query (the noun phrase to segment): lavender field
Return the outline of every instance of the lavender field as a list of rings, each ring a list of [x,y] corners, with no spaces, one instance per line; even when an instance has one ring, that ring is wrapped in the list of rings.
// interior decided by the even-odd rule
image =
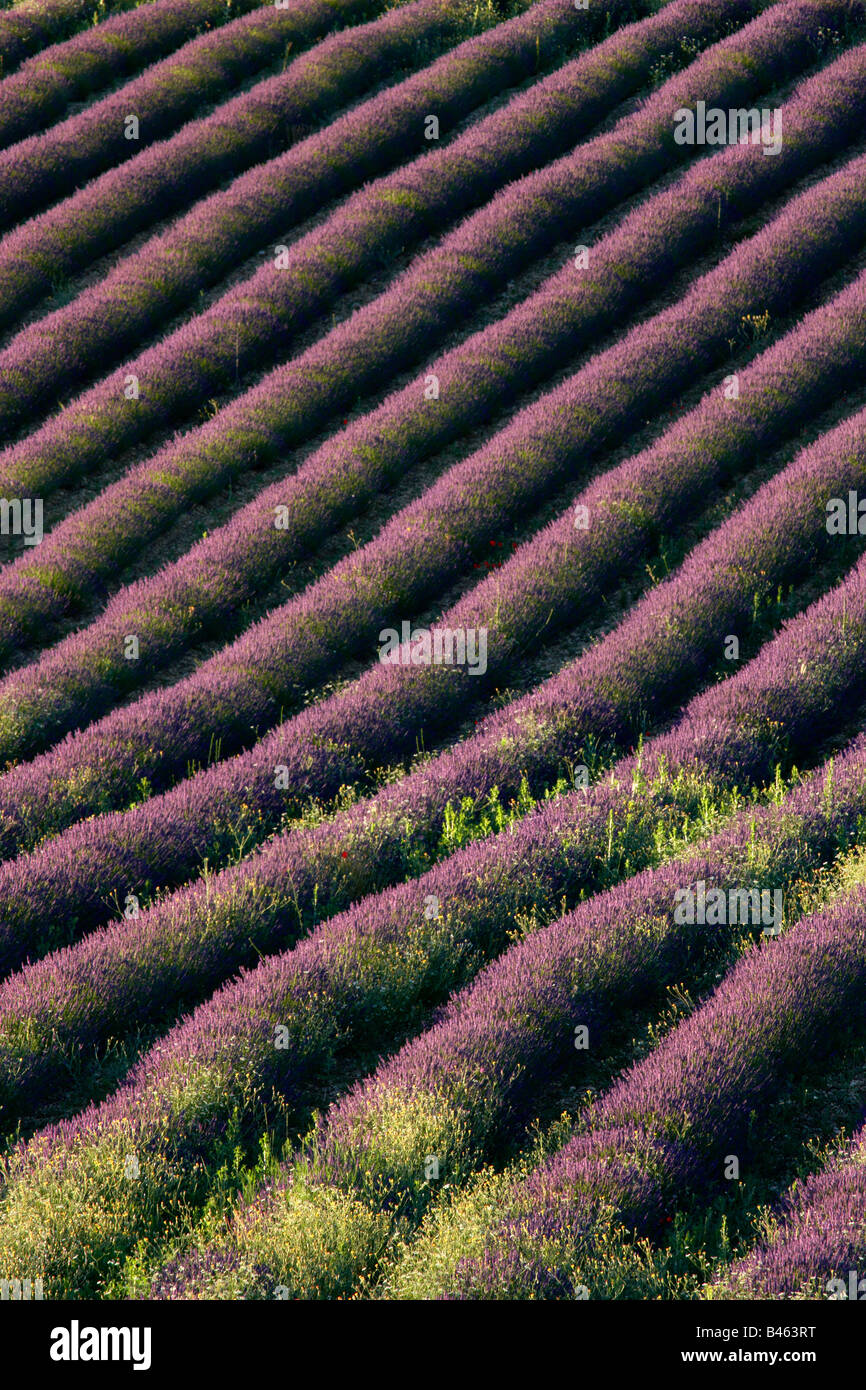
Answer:
[[[866,2],[812,0],[0,0],[0,1298],[34,1301],[471,1300],[813,1303],[866,1297]]]

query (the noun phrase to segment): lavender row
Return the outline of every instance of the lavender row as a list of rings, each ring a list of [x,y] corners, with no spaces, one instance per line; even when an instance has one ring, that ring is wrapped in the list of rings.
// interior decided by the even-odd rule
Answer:
[[[23,1277],[37,1259],[51,1295],[87,1296],[97,1292],[110,1267],[153,1232],[154,1212],[162,1224],[202,1202],[231,1145],[254,1143],[268,1115],[282,1113],[289,1130],[313,1101],[333,1063],[359,1048],[387,1046],[504,945],[514,912],[555,901],[556,879],[576,889],[593,846],[572,847],[573,831],[583,824],[582,792],[558,802],[495,843],[471,846],[418,880],[357,906],[284,955],[243,974],[177,1026],[140,1062],[119,1092],[75,1119],[43,1131],[11,1154],[0,1214],[0,1253]],[[580,905],[573,914],[515,947],[450,1008],[438,1027],[402,1052],[332,1112],[313,1145],[322,1178],[358,1179],[360,1164],[369,1169],[371,1188],[397,1210],[423,1207],[421,1156],[432,1152],[446,1165],[443,1176],[456,1179],[493,1144],[519,1135],[536,1083],[574,1056],[575,1025],[589,1026],[594,1047],[626,1000],[633,1003],[718,951],[729,937],[723,929],[681,928],[672,914],[678,888],[698,877],[717,887],[751,882],[756,833],[763,848],[762,877],[776,885],[829,858],[862,821],[866,798],[863,738],[832,770],[833,795],[828,798],[825,768],[778,805],[743,814],[698,855],[649,873]],[[250,879],[228,906],[240,929],[265,902]],[[124,1184],[120,1175],[132,1156],[137,1182]]]
[[[478,423],[506,391],[524,389],[582,346],[662,277],[743,216],[853,132],[866,91],[866,47],[826,68],[782,108],[788,141],[779,158],[758,161],[741,145],[700,164],[675,186],[652,198],[593,248],[591,266],[579,274],[580,298],[575,296],[576,269],[569,263],[502,321],[475,334],[429,368],[439,384],[438,405],[424,402],[424,378],[415,381],[308,458],[293,479],[272,485],[177,563],[116,595],[100,619],[0,683],[0,762],[30,757],[77,725],[91,721],[201,637],[225,629],[243,605],[324,539],[346,516],[404,473],[407,454],[416,462]],[[856,378],[862,340],[846,300],[809,318],[809,327],[784,342],[781,359],[771,354],[766,367],[786,383],[786,409],[800,419]],[[685,507],[702,496],[717,457],[703,469],[690,493],[655,490],[651,508]],[[648,529],[632,526],[623,542],[622,558],[635,559],[649,543]],[[727,443],[731,403],[713,397],[708,412],[717,423],[723,419]],[[125,660],[125,636],[136,633],[142,660]],[[808,351],[809,333],[827,332],[821,358]],[[744,397],[751,400],[765,378],[748,373]],[[790,417],[778,409],[764,426],[776,430]],[[513,496],[498,503],[495,492],[489,498],[490,510],[514,508]],[[284,510],[279,529],[274,525],[278,507]],[[609,537],[605,559],[615,552]],[[605,505],[593,493],[592,506]],[[551,475],[562,460],[551,460]],[[664,521],[653,511],[654,526]]]
[[[16,73],[0,83],[0,148],[18,142],[63,113],[71,102],[113,85],[167,55],[213,25],[226,24],[225,0],[153,0],[133,15],[119,14],[65,42],[53,45],[25,62]],[[233,7],[240,13],[261,6],[262,0],[241,0]]]
[[[187,303],[193,285],[197,291],[262,245],[263,208],[255,205],[260,195],[272,217],[278,199],[280,232],[425,146],[425,119],[432,109],[446,128],[496,92],[532,73],[536,43],[549,28],[526,15],[521,29],[513,20],[473,39],[430,66],[418,40],[425,38],[440,49],[459,42],[472,26],[472,14],[432,0],[416,0],[416,4],[374,20],[375,30],[333,36],[339,47],[317,93],[315,64],[305,63],[304,100],[315,110],[316,94],[328,106],[360,93],[374,78],[385,79],[393,61],[422,67],[422,71],[348,112],[338,121],[299,142],[277,160],[270,157],[294,119],[293,67],[242,95],[116,170],[109,170],[77,193],[0,241],[0,326],[8,326],[45,295],[58,276],[73,274],[163,216],[198,200],[218,183],[234,177],[234,185],[198,203],[183,225],[147,243],[135,257],[138,267],[146,261],[152,282],[145,318],[152,332],[154,319]],[[185,246],[194,225],[199,240],[216,215],[220,241],[207,240],[192,263],[163,281],[160,272],[168,247]],[[572,33],[586,32],[573,8],[567,16]],[[230,230],[233,239],[229,257],[221,245]],[[206,274],[196,274],[205,259]]]
[[[860,888],[824,911],[801,920],[783,936],[754,947],[732,969],[708,1000],[660,1042],[652,1053],[629,1070],[577,1124],[575,1136],[555,1157],[504,1195],[484,1234],[482,1252],[440,1273],[439,1292],[465,1298],[574,1297],[576,1285],[585,1284],[589,1297],[604,1295],[604,1287],[586,1286],[586,1269],[598,1252],[597,1239],[613,1213],[624,1226],[650,1235],[661,1231],[667,1213],[686,1200],[700,1204],[722,1188],[735,1158],[741,1175],[753,1157],[748,1131],[750,1117],[770,1104],[781,1080],[801,1075],[830,1057],[842,1030],[851,1039],[862,1038],[866,1015],[866,971],[862,947],[866,917],[866,890]]]
[[[205,144],[190,144],[187,130],[177,138],[184,150],[216,148],[221,137],[225,145],[227,127],[237,123],[252,137],[257,119],[266,123],[272,139],[280,140],[289,119],[309,120],[329,111],[318,106],[319,91],[298,91],[295,70],[258,85],[248,94],[225,101],[232,88],[282,58],[288,47],[304,47],[323,37],[343,17],[345,22],[378,10],[374,0],[357,0],[342,7],[329,0],[310,0],[288,12],[268,5],[193,40],[131,82],[59,124],[0,153],[0,228],[4,231],[67,196],[107,168],[119,166],[180,127],[206,103],[223,102],[209,118],[195,122],[190,134]],[[163,168],[174,156],[170,141],[135,166],[136,173],[151,181],[160,214],[173,206],[163,189],[153,184],[154,168]],[[386,54],[387,67],[403,58],[400,50]],[[340,73],[350,96],[356,91],[344,70]],[[211,1],[215,15],[225,20],[225,7]],[[120,183],[106,184],[104,196],[109,200]],[[374,49],[376,34],[368,31],[365,42]],[[253,159],[267,147],[252,145]],[[133,33],[139,20],[134,16],[127,22]],[[126,122],[131,114],[138,123],[134,130]],[[184,178],[189,181],[191,166],[184,164]],[[383,69],[374,64],[373,79]]]
[[[348,914],[351,921],[382,921],[382,908],[393,900],[392,928],[406,924],[408,904],[470,901],[459,910],[459,950],[453,960],[461,970],[474,950],[490,954],[491,909],[501,922],[505,903],[511,903],[510,915],[554,908],[557,903],[600,888],[615,867],[610,825],[625,828],[618,862],[633,872],[652,861],[660,827],[674,834],[684,817],[695,816],[703,799],[762,784],[779,760],[806,759],[820,737],[837,731],[840,709],[855,708],[866,694],[866,557],[845,581],[781,632],[740,673],[690,702],[673,731],[648,742],[640,754],[614,766],[609,779],[531,816],[510,835],[501,836]],[[88,937],[8,979],[0,988],[0,1109],[6,1123],[69,1084],[71,1062],[107,1040],[202,997],[235,969],[289,943],[299,926],[295,876],[273,876],[267,863],[257,860],[209,881],[204,887]],[[391,1011],[385,969],[376,987],[379,1004]],[[798,489],[797,473],[777,480],[779,490]],[[468,867],[458,893],[453,870],[465,862]],[[357,990],[346,992],[355,1007]],[[332,928],[340,936],[342,918]]]
[[[0,15],[0,77],[4,76],[31,54],[37,52],[48,43],[55,42],[90,25],[93,13],[92,0],[42,0],[37,9],[21,7],[3,11]],[[145,0],[104,0],[103,10],[110,14],[138,8]]]
[[[324,224],[287,249],[285,264],[272,261],[201,316],[85,394],[67,410],[4,455],[0,469],[3,486],[45,493],[175,418],[213,390],[230,386],[242,364],[247,369],[303,328],[315,323],[326,305],[397,250],[410,246],[549,158],[573,147],[575,138],[648,79],[653,64],[683,26],[697,38],[716,33],[744,6],[731,3],[713,21],[687,0],[680,0],[656,18],[626,31],[484,119],[454,141],[356,194]],[[296,151],[286,159],[268,165],[266,180],[256,172],[182,221],[178,228],[69,305],[18,336],[0,360],[12,390],[0,396],[2,414],[24,408],[63,381],[52,344],[61,334],[75,363],[105,360],[150,329],[167,287],[184,299],[209,280],[212,252],[223,269],[232,263],[236,242],[281,234],[299,188]],[[587,32],[559,0],[551,0],[475,42],[474,53],[509,39],[517,56],[539,47],[539,64],[546,67]],[[485,244],[477,249],[491,267],[487,291],[532,259],[534,243],[512,249],[502,269]],[[437,90],[428,96],[438,111],[444,97],[456,98],[465,79],[457,63],[448,80],[441,63],[433,68]],[[272,458],[278,447],[261,433],[243,438],[243,468],[261,453]],[[267,398],[274,424],[281,372],[271,374],[254,400]],[[464,297],[463,314],[472,303],[473,280],[451,270]],[[123,392],[128,375],[139,380],[139,397],[132,405]],[[162,246],[158,293],[152,286],[151,260]],[[235,430],[245,421],[242,405],[222,416]],[[473,83],[485,82],[483,73],[472,72]],[[542,173],[529,190],[546,181]]]
[[[498,789],[504,798],[518,795],[524,775],[533,789],[548,786],[588,743],[611,740],[623,746],[719,664],[724,636],[748,628],[754,603],[771,601],[777,587],[837,553],[841,538],[827,534],[826,500],[863,485],[866,412],[835,429],[762,490],[729,522],[697,548],[679,574],[650,593],[615,631],[540,689],[487,719],[477,734],[413,775],[313,831],[277,840],[252,862],[254,872],[273,872],[291,888],[301,920],[330,912],[407,874],[406,824],[413,826],[412,863],[436,852],[448,805]],[[459,673],[456,667],[381,667],[364,678],[350,694],[313,708],[246,754],[201,774],[130,812],[86,820],[28,856],[0,866],[1,961],[5,969],[74,938],[111,916],[111,902],[194,872],[205,857],[214,866],[241,842],[251,846],[280,824],[285,809],[307,794],[351,782],[365,771],[352,753],[360,738],[369,751],[382,707],[389,710],[389,733],[409,747],[420,732],[410,715],[424,695],[435,711]],[[481,585],[456,612],[456,618],[514,612],[509,590],[521,606],[539,603],[536,632],[566,603],[566,593],[547,578],[575,572],[581,545],[573,529],[566,538],[554,527]],[[372,721],[363,713],[369,688],[382,690]],[[681,457],[688,457],[688,432],[682,427],[664,443],[680,443]],[[508,641],[509,625],[498,619],[490,625]],[[698,438],[703,414],[699,408],[691,422]],[[468,697],[468,677],[455,686]],[[739,446],[748,453],[748,430]]]
[[[703,1292],[709,1298],[826,1298],[862,1301],[866,1287],[864,1280],[866,1253],[866,1127],[861,1127],[847,1146],[825,1170],[793,1185],[770,1236],[727,1270]]]
[[[729,354],[729,341],[757,299],[771,312],[785,311],[863,237],[866,159],[863,155],[795,199],[777,218],[698,281],[686,298],[636,329],[552,392],[518,414],[509,426],[394,517],[375,540],[352,554],[305,592],[271,614],[177,685],[142,697],[0,779],[1,844],[7,856],[84,816],[127,804],[144,776],[154,791],[170,785],[192,761],[205,760],[216,736],[223,757],[278,721],[284,708],[331,671],[340,657],[374,650],[376,630],[435,595],[485,547],[506,518],[518,516],[572,469],[576,458],[589,458],[687,385],[697,368],[707,370]],[[503,677],[545,626],[552,589],[558,591],[554,626],[576,612],[587,586],[561,536],[575,537],[571,510],[555,536],[544,536],[539,552],[522,552],[491,590],[472,591],[436,623],[445,630],[487,634],[484,666],[377,664],[342,694],[296,716],[225,775],[233,786],[240,766],[251,785],[247,806],[295,809],[308,794],[329,798],[342,786],[366,779],[365,768],[412,750],[419,734],[438,738],[495,679]],[[842,321],[863,341],[856,307]],[[284,783],[274,787],[274,762],[285,763]],[[173,872],[182,874],[188,861],[178,856]],[[284,758],[272,754],[286,742],[291,750]],[[552,563],[540,569],[538,560],[550,552]],[[387,723],[377,716],[382,707],[390,709]],[[306,491],[298,506],[310,506]]]

